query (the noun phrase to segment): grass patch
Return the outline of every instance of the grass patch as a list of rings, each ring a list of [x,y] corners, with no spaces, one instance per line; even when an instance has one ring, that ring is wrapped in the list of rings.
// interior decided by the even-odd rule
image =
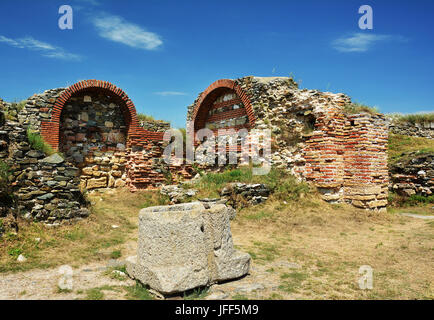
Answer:
[[[255,241],[257,242],[253,242],[254,246],[249,252],[249,253],[254,260],[262,262],[269,262],[274,261],[277,256],[279,256],[279,251],[277,245],[263,242]]]
[[[408,122],[414,124],[421,124],[427,122],[434,122],[434,113],[423,113],[421,114],[411,114],[405,115],[395,114],[394,117],[394,121],[399,123]]]
[[[89,198],[93,204],[91,215],[86,219],[72,224],[66,223],[56,228],[47,228],[43,223],[20,221],[20,229],[19,234],[7,233],[0,237],[0,272],[18,272],[38,268],[42,269],[55,267],[66,264],[76,267],[86,263],[101,261],[110,259],[112,254],[118,255],[117,251],[122,252],[121,245],[127,241],[136,239],[136,234],[138,219],[138,213],[144,205],[148,206],[161,204],[160,198],[157,191],[151,191],[132,193],[125,189],[116,189],[115,193],[107,192],[97,192],[90,194]],[[25,254],[27,261],[23,263],[15,261],[19,254]],[[111,225],[119,225],[118,229],[113,229]],[[34,238],[41,238],[40,242],[36,242]]]
[[[389,206],[392,208],[398,208],[421,207],[426,207],[432,205],[434,202],[434,195],[427,196],[417,195],[417,194],[409,196],[403,196],[393,192],[389,192],[388,199]]]
[[[12,121],[16,121],[17,119],[18,114],[23,110],[27,102],[27,100],[22,100],[24,101],[16,102],[17,101],[10,103],[11,104],[5,106],[4,111],[3,109],[6,119]]]
[[[296,291],[301,285],[303,281],[307,279],[307,274],[299,272],[292,272],[290,273],[285,273],[281,275],[281,279],[284,280],[279,287],[279,289],[287,293],[292,293]]]
[[[154,117],[152,116],[141,113],[139,113],[138,112],[137,117],[140,123],[140,121],[146,121],[151,122],[155,121]]]
[[[244,216],[246,219],[251,220],[262,220],[267,218],[271,218],[273,215],[273,213],[271,212],[267,212],[263,210],[260,210],[256,212],[253,212]]]
[[[379,112],[378,108],[371,107],[363,104],[357,103],[350,103],[352,104],[348,104],[343,107],[344,112],[351,114],[366,113],[368,113],[372,115],[378,114]]]
[[[86,299],[89,300],[103,300],[104,298],[104,294],[100,288],[93,288],[86,291]]]
[[[64,294],[73,292],[73,290],[67,289],[63,289],[58,286],[57,285],[57,290],[56,292],[60,294]]]
[[[153,300],[153,298],[146,287],[139,282],[135,282],[137,283],[133,286],[123,288],[127,291],[127,299],[132,300]]]
[[[184,300],[199,300],[203,299],[208,295],[209,289],[210,288],[204,287],[202,288],[193,289],[192,291],[191,291],[184,293]]]
[[[116,251],[112,251],[112,253],[110,255],[111,258],[114,259],[119,259],[122,255],[121,251],[119,250],[114,250]]]
[[[137,117],[140,123],[141,122],[152,122],[159,123],[166,122],[168,121],[160,120],[156,120],[153,116],[144,114],[143,113],[139,113],[138,112]]]
[[[215,197],[219,197],[219,192],[225,187],[234,182],[259,184],[266,184],[271,190],[275,198],[284,201],[290,201],[299,199],[302,195],[312,191],[308,184],[302,182],[298,182],[295,177],[294,177],[284,170],[272,168],[268,174],[264,175],[253,175],[252,167],[246,166],[234,169],[228,168],[222,172],[218,173],[208,173],[203,175],[200,180],[195,186],[199,191],[197,197],[201,198],[206,197],[214,198]]]
[[[41,151],[46,155],[48,156],[52,155],[57,152],[49,145],[49,144],[45,142],[43,138],[39,133],[35,132],[29,128],[27,130],[27,135],[28,141],[31,147],[36,150]]]
[[[394,163],[403,158],[403,153],[406,153],[418,151],[419,154],[434,152],[434,139],[423,138],[419,137],[414,137],[389,133],[388,146],[388,151],[389,163]]]

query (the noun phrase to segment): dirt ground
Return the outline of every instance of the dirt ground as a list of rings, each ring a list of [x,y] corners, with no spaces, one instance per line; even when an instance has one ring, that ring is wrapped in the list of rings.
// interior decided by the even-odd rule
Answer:
[[[275,203],[242,210],[231,224],[235,247],[252,255],[252,267],[249,275],[241,279],[220,284],[188,296],[177,298],[204,299],[434,299],[434,220],[403,216],[398,212],[380,214],[368,213],[351,207],[315,203],[283,206]],[[106,234],[101,247],[88,257],[83,255],[77,260],[74,254],[62,256],[65,247],[84,240],[86,236],[49,246],[33,257],[29,254],[29,260],[23,266],[7,269],[6,264],[16,257],[3,257],[3,270],[0,274],[0,299],[140,299],[148,295],[132,290],[136,285],[132,280],[113,271],[126,257],[135,253],[136,247],[138,209],[122,212],[128,205],[109,201],[112,195],[93,195],[97,212],[106,212],[97,219],[98,223],[104,222],[114,235]],[[73,268],[73,290],[60,290],[59,285],[59,267],[66,264]],[[359,288],[360,266],[369,266],[373,272],[373,288],[364,290]],[[63,227],[62,232],[88,228],[87,224]],[[44,265],[40,263],[39,256],[44,257],[45,250],[49,250],[45,258],[54,260]],[[427,206],[425,215],[434,214],[434,210]],[[144,200],[143,195],[136,195],[134,199],[138,198],[137,204]],[[118,221],[111,217],[116,211],[119,215]],[[117,232],[126,235],[122,240]],[[63,258],[56,260],[56,252]],[[110,236],[119,241],[110,242]],[[42,242],[51,240],[47,237]]]

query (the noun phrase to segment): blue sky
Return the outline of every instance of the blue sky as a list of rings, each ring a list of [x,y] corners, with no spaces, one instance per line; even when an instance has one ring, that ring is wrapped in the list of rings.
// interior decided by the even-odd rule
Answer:
[[[110,81],[127,92],[139,111],[161,119],[170,120],[175,127],[185,126],[186,106],[192,103],[198,94],[214,81],[223,78],[236,78],[249,75],[266,76],[294,76],[302,88],[347,93],[354,101],[378,107],[384,113],[397,112],[408,113],[434,111],[434,57],[434,1],[354,1],[350,0],[330,1],[271,1],[240,0],[200,1],[129,0],[121,1],[99,0],[1,0],[0,5],[0,97],[8,101],[21,100],[46,89],[67,86],[84,79],[98,79]],[[363,4],[372,5],[374,16],[374,30],[360,30],[358,8]],[[58,26],[59,6],[69,4],[73,9],[73,30],[61,30]]]

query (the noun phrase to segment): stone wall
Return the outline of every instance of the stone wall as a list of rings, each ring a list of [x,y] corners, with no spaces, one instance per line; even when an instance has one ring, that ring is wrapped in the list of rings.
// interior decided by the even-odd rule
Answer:
[[[246,77],[241,79],[231,80],[226,79],[217,81],[205,90],[188,109],[189,130],[197,131],[205,126],[210,109],[223,90],[232,90],[244,107],[248,122],[241,127],[233,123],[225,128],[271,129],[272,135],[272,165],[288,169],[295,175],[314,184],[328,201],[344,201],[366,209],[384,210],[386,205],[388,180],[387,167],[387,143],[388,133],[384,116],[380,114],[346,114],[343,107],[351,102],[350,98],[343,94],[334,94],[315,90],[299,89],[297,84],[290,78],[282,77],[263,78],[259,77]],[[225,120],[236,119],[240,115],[228,116]]]
[[[155,120],[151,121],[140,121],[140,125],[146,130],[154,132],[164,132],[170,129],[171,127],[170,123],[168,122],[163,121],[159,120]]]
[[[163,142],[163,133],[170,124],[163,122],[139,124],[134,104],[122,90],[105,81],[86,80],[65,88],[53,89],[34,95],[27,100],[24,107],[19,113],[16,120],[0,124],[0,155],[11,167],[14,173],[14,193],[18,196],[20,215],[30,219],[53,222],[59,220],[85,217],[89,214],[82,191],[95,189],[128,186],[132,191],[151,187],[157,187],[169,179],[176,181],[177,177],[191,177],[191,168],[166,165],[162,159],[162,153],[167,142]],[[29,144],[27,136],[28,129],[41,136],[56,151],[61,152],[48,158],[41,152],[33,149]],[[156,131],[145,130],[153,127]]]
[[[388,116],[387,119],[390,132],[397,134],[410,136],[421,137],[427,138],[434,139],[434,122],[415,123],[409,122],[405,122],[397,121],[396,117]]]
[[[43,152],[33,149],[28,142],[26,127],[17,122],[7,121],[0,129],[1,132],[6,132],[8,139],[8,156],[3,159],[9,166],[13,174],[12,186],[14,194],[18,200],[18,207],[19,215],[27,220],[45,221],[53,223],[59,220],[88,217],[89,212],[86,206],[86,201],[79,189],[79,184],[78,169],[73,164],[66,161],[57,154],[46,158]]]
[[[20,115],[20,121],[25,125],[30,125],[43,136],[46,141],[51,144],[53,148],[62,152],[68,160],[75,164],[80,169],[81,189],[96,189],[101,188],[127,186],[132,190],[158,186],[164,181],[171,170],[168,166],[164,167],[161,160],[164,145],[163,133],[171,124],[161,121],[139,122],[137,116],[134,104],[122,90],[107,82],[94,80],[86,80],[65,88],[48,90],[41,94],[37,94],[28,99],[26,106]]]
[[[390,186],[393,191],[401,195],[406,196],[416,195],[429,196],[434,193],[434,152],[427,153],[411,152],[410,153],[404,154],[400,160],[394,164],[390,166],[390,174],[391,180]]]
[[[80,92],[71,97],[62,112],[60,126],[60,143],[59,150],[72,162],[80,168],[81,188],[89,190],[100,188],[126,186],[126,170],[127,156],[126,152],[127,130],[123,115],[119,106],[113,98],[102,92]]]
[[[8,132],[4,130],[2,130],[4,125],[6,121],[5,116],[2,110],[3,110],[3,100],[0,99],[0,160],[8,157],[8,149],[9,141]]]

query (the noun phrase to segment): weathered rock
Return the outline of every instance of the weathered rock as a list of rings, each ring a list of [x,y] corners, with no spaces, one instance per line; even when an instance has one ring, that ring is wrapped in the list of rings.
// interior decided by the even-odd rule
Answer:
[[[92,189],[103,188],[107,187],[107,179],[106,177],[103,177],[99,178],[89,179],[87,182],[87,189],[91,190]]]
[[[24,255],[20,254],[17,259],[18,262],[22,263],[27,261],[27,259]]]
[[[42,163],[45,164],[59,164],[64,162],[65,160],[58,154],[56,153],[52,155],[41,160]]]
[[[228,186],[230,187],[226,187],[219,193],[223,197],[231,197],[235,195],[240,195],[252,205],[256,205],[266,201],[270,194],[271,190],[266,185],[262,184],[253,184],[237,183],[233,183]]]
[[[127,259],[127,270],[129,275],[163,294],[170,294],[208,285],[217,282],[241,277],[248,272],[250,264],[250,255],[236,251],[233,247],[228,208],[223,205],[216,205],[207,210],[200,202],[186,204],[147,208],[141,211],[139,217],[139,242],[137,256]]]
[[[434,194],[434,152],[428,152],[424,153],[416,152],[410,152],[408,153],[404,153],[398,161],[390,166],[389,174],[390,176],[390,189],[401,195],[408,197],[416,194],[424,196],[429,196]]]
[[[166,185],[168,186],[164,186],[160,189],[160,193],[169,197],[171,202],[175,204],[179,203],[197,194],[197,190],[193,189],[185,189],[179,186],[175,185]]]

